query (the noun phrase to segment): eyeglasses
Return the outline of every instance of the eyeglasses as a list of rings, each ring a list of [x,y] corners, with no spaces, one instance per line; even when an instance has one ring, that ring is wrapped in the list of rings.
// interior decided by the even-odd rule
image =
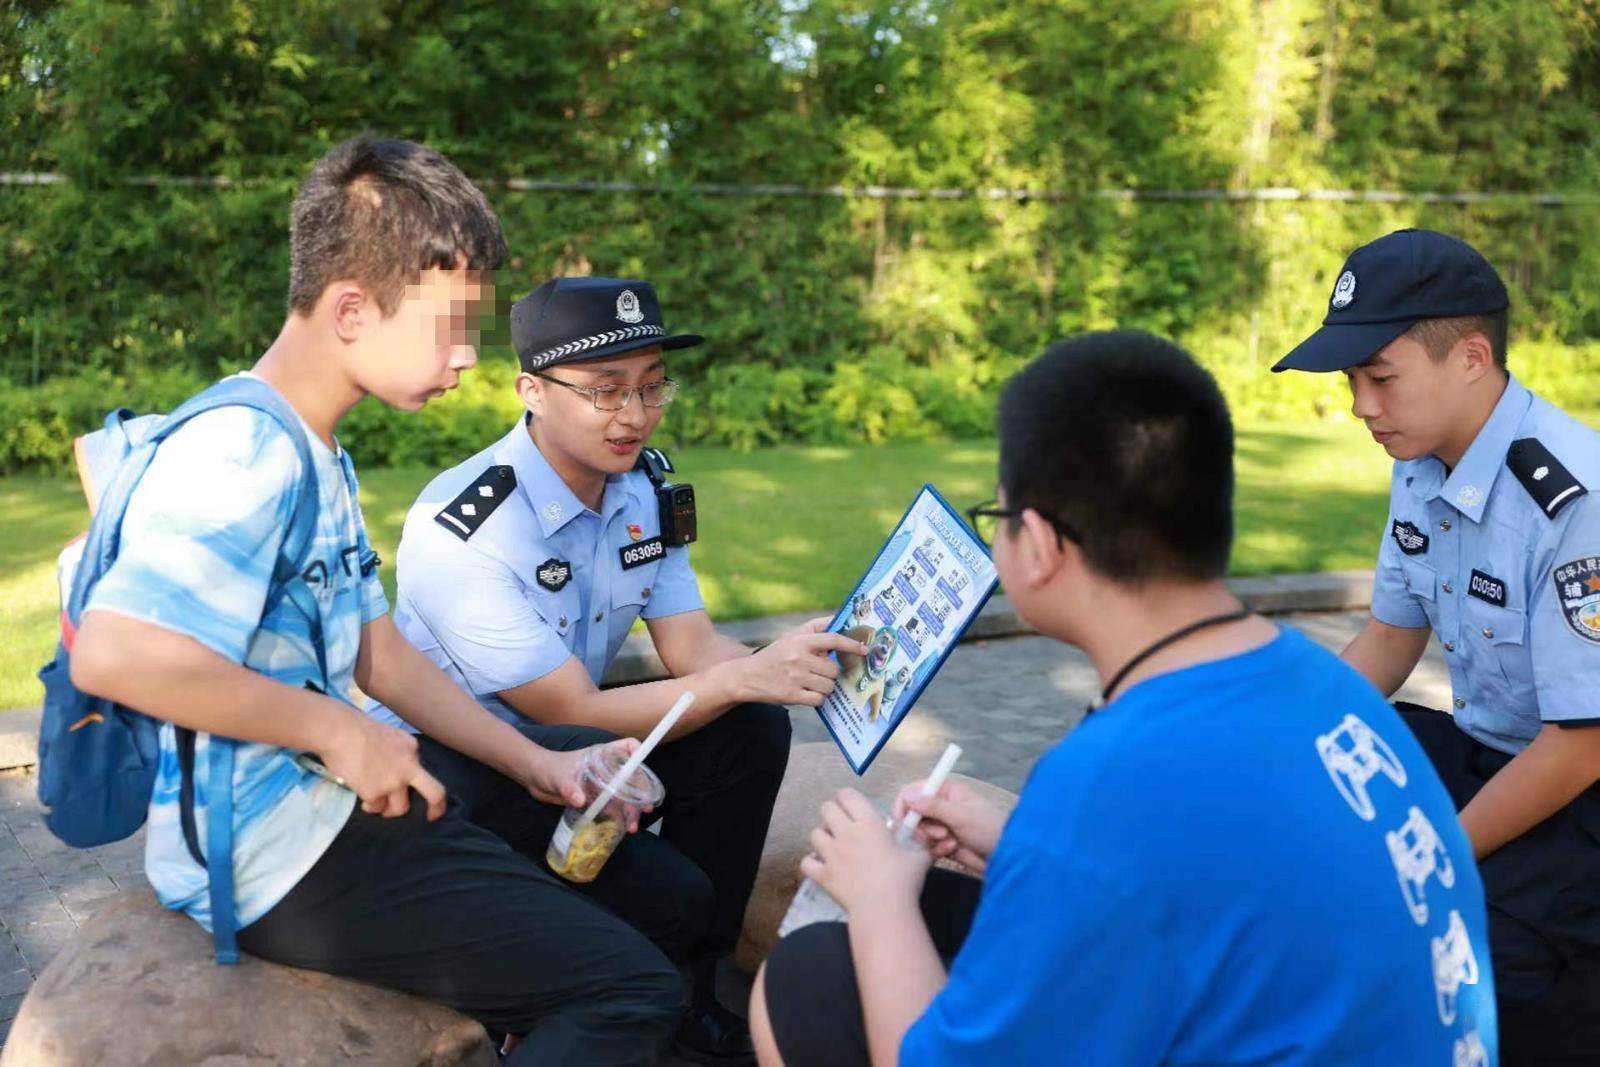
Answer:
[[[535,376],[562,386],[574,392],[588,396],[597,411],[614,412],[624,410],[637,392],[644,407],[649,408],[663,408],[672,402],[678,390],[678,383],[670,378],[663,378],[639,387],[610,385],[594,387],[583,387],[543,373],[539,373]]]
[[[1014,519],[1022,516],[1022,509],[1001,508],[996,500],[968,508],[966,514],[973,530],[986,545],[993,547],[1001,519]],[[1058,537],[1081,544],[1081,536],[1074,527],[1059,519],[1047,515],[1043,516],[1056,531]]]

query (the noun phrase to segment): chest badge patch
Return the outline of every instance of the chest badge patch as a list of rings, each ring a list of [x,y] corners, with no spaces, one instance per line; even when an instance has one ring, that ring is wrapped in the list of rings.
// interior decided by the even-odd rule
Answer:
[[[1555,568],[1553,574],[1559,604],[1567,624],[1581,638],[1600,645],[1600,558],[1591,556],[1572,560]]]
[[[657,536],[637,543],[623,546],[619,552],[621,568],[625,571],[661,559],[665,553],[665,547],[661,537]]]
[[[631,539],[638,542],[643,536],[643,529],[639,524],[629,523],[627,529]]]
[[[539,585],[543,588],[552,592],[559,592],[571,580],[571,566],[568,561],[551,558],[540,564],[536,571],[536,578]]]
[[[1416,555],[1427,552],[1430,538],[1414,524],[1408,521],[1396,520],[1390,533],[1403,553],[1410,555]]]
[[[1468,591],[1469,595],[1496,606],[1506,607],[1506,588],[1504,582],[1482,571],[1475,569],[1470,572]]]

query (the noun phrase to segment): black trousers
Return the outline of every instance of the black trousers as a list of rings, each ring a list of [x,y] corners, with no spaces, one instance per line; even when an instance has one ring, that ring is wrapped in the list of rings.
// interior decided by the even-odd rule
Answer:
[[[1501,1063],[1506,1067],[1526,1065],[1592,1065],[1600,1062],[1600,789],[1592,787],[1551,817],[1489,855],[1478,865],[1486,893],[1500,1033]],[[1448,714],[1402,702],[1395,705],[1433,763],[1459,811],[1512,757],[1482,744],[1458,728]]]
[[[659,746],[647,761],[666,787],[665,802],[646,818],[645,826],[661,820],[661,834],[631,834],[586,891],[629,920],[678,962],[716,960],[734,949],[759,865],[773,807],[789,756],[791,730],[787,710],[771,704],[739,704],[697,732]],[[463,804],[467,817],[540,866],[562,808],[537,802],[518,785],[479,763],[425,737],[420,739],[423,762]],[[609,740],[612,735],[594,728],[521,723],[517,729],[541,745],[567,750]]]
[[[708,875],[715,896],[705,934],[704,952],[711,960],[729,954],[737,944],[745,912],[758,870],[774,805],[790,755],[791,727],[788,712],[782,706],[752,703],[736,706],[702,729],[659,747],[648,761],[666,787],[666,802],[653,814],[663,820],[661,835]]]
[[[766,960],[763,980],[767,1010],[775,1040],[786,1066],[871,1067],[860,995],[845,923],[816,923],[795,931],[776,944]],[[938,868],[931,869],[920,899],[921,910],[935,946],[947,968],[965,940],[978,906],[982,883],[979,879]]]
[[[564,883],[620,916],[677,963],[691,961],[703,952],[707,929],[716,897],[706,873],[662,837],[643,832],[627,836],[593,882],[582,884]],[[547,874],[546,849],[564,808],[535,800],[522,786],[489,767],[422,735],[418,742],[423,765],[440,780],[466,820],[498,838]],[[613,734],[578,725],[548,726],[525,722],[517,728],[547,749],[569,750],[611,740]]]
[[[526,1035],[505,1063],[513,1065],[634,1065],[654,1062],[680,1022],[684,1005],[683,980],[673,963],[628,922],[468,820],[460,802],[452,798],[445,816],[431,824],[416,793],[404,818],[388,819],[354,810],[344,829],[306,877],[270,912],[238,933],[241,948],[264,959],[371,982],[449,1005],[493,1030]]]

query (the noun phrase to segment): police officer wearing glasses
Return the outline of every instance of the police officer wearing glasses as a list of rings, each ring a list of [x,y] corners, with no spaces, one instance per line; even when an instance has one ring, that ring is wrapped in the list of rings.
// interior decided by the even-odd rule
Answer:
[[[790,722],[783,704],[819,705],[838,673],[831,650],[859,651],[858,643],[824,632],[821,618],[757,652],[715,631],[702,602],[687,545],[697,537],[692,489],[671,482],[671,461],[647,444],[679,386],[667,373],[667,353],[703,342],[699,335],[667,333],[655,290],[648,281],[593,277],[552,279],[518,302],[511,312],[512,339],[522,367],[515,386],[525,412],[502,439],[430,482],[408,514],[398,554],[396,620],[405,636],[491,711],[536,737],[556,728],[590,737],[647,735],[683,691],[697,700],[648,763],[666,785],[666,802],[645,820],[662,819],[660,840],[643,833],[625,840],[590,890],[649,935],[682,965],[689,980],[691,1009],[679,1034],[679,1053],[710,1062],[741,1062],[752,1054],[744,1024],[714,999],[715,963],[735,946],[789,750]],[[479,822],[504,837],[545,875],[543,855],[559,811],[488,783],[494,772],[423,737],[424,759]],[[642,618],[670,679],[601,690],[602,677],[637,618]],[[699,893],[677,885],[652,892],[648,862],[670,881],[699,878]]]
[[[1353,251],[1336,281],[1323,327],[1273,367],[1346,375],[1356,415],[1395,462],[1369,621],[1342,656],[1387,695],[1401,686],[1436,633],[1449,669],[1454,698],[1448,713],[1401,704],[1400,709],[1452,793],[1481,869],[1488,903],[1504,1065],[1600,1063],[1600,716],[1600,481],[1600,436],[1531,392],[1506,370],[1508,291],[1485,257],[1456,238],[1424,230],[1401,230]]]

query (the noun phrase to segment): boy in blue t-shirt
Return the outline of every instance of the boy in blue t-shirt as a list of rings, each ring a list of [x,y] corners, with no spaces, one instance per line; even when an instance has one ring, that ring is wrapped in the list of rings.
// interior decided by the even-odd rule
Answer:
[[[499,223],[480,191],[446,158],[416,143],[362,136],[336,147],[315,166],[292,205],[289,311],[277,338],[249,373],[275,388],[301,417],[319,485],[319,518],[309,564],[300,572],[317,605],[326,672],[319,666],[312,622],[288,601],[266,602],[273,568],[302,477],[295,447],[274,421],[248,408],[221,408],[193,419],[163,443],[125,512],[119,558],[95,589],[72,651],[71,674],[78,687],[195,731],[195,764],[203,767],[210,734],[237,739],[233,856],[240,946],[266,959],[370,981],[445,1002],[498,1031],[525,1037],[508,1062],[619,1064],[646,1061],[670,1036],[682,1012],[683,980],[665,955],[605,901],[672,893],[622,848],[600,879],[580,891],[468,821],[421,762],[413,735],[373,720],[348,702],[354,684],[442,743],[494,768],[505,787],[553,804],[585,802],[578,766],[602,732],[560,727],[530,738],[486,712],[402,637],[391,620],[362,522],[352,464],[333,434],[340,419],[366,395],[411,412],[449,391],[474,363],[477,315],[494,301],[491,272],[506,255]],[[166,724],[147,837],[147,874],[161,901],[210,926],[203,783],[185,798],[177,732]],[[607,879],[634,879],[634,893],[604,889]],[[301,752],[319,756],[325,769],[295,761]]]
[[[972,512],[1015,608],[1042,632],[1084,649],[1106,683],[1101,706],[1037,764],[1010,818],[953,783],[926,800],[915,785],[902,792],[895,812],[921,811],[920,845],[896,846],[878,811],[851,789],[826,804],[803,869],[848,908],[849,922],[806,926],[776,945],[752,993],[752,1029],[763,1064],[844,1064],[1450,1064],[1487,1067],[1498,1059],[1482,887],[1453,805],[1424,754],[1388,704],[1359,676],[1303,637],[1246,612],[1223,583],[1232,537],[1232,427],[1216,383],[1179,348],[1143,333],[1092,334],[1053,347],[1009,383],[1000,406],[1000,501]],[[952,858],[983,880],[929,868],[930,855]]]

